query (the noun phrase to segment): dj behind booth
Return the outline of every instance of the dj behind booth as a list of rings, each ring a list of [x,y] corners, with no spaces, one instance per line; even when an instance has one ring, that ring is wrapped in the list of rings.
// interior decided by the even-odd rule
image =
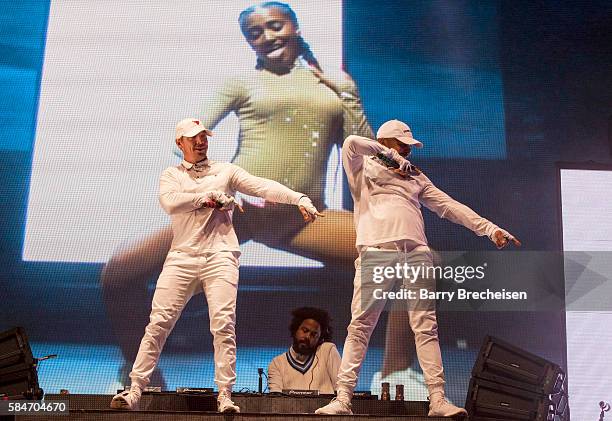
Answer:
[[[329,314],[324,310],[311,307],[301,307],[292,311],[292,318],[289,328],[292,340],[292,344],[288,351],[275,357],[268,366],[268,387],[270,393],[280,392],[294,394],[300,394],[300,392],[313,391],[313,394],[334,394],[336,389],[336,381],[341,358],[335,344],[331,342],[332,334]]]

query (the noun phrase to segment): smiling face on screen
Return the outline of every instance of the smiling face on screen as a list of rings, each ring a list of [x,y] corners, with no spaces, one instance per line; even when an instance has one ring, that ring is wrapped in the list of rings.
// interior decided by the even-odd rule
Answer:
[[[300,53],[300,35],[297,23],[292,16],[286,13],[279,7],[272,6],[270,7],[256,7],[241,20],[241,29],[247,41],[258,57],[262,62],[276,66],[291,67],[294,63]]]

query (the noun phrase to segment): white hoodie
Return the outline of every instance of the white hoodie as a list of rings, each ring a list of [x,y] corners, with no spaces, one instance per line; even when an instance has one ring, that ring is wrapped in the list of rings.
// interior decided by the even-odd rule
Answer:
[[[373,140],[359,136],[351,135],[345,139],[342,149],[343,166],[347,175],[354,204],[354,218],[357,240],[355,245],[359,248],[406,240],[417,246],[427,246],[421,207],[421,203],[440,217],[462,225],[481,236],[491,236],[498,228],[495,224],[480,216],[468,207],[458,202],[439,189],[422,173],[418,175],[404,177],[393,172],[373,158],[378,154],[389,150],[385,146]]]

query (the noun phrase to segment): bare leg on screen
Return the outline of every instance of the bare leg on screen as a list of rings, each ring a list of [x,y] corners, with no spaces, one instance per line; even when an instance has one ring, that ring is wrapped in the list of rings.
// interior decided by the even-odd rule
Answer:
[[[172,229],[168,227],[141,240],[121,246],[113,255],[103,268],[101,275],[101,286],[104,303],[113,331],[116,337],[125,361],[129,364],[135,361],[142,333],[147,324],[151,303],[148,292],[148,284],[161,270],[172,240]],[[152,386],[164,386],[162,378],[156,372],[152,378]],[[124,383],[127,379],[127,371],[122,375]]]

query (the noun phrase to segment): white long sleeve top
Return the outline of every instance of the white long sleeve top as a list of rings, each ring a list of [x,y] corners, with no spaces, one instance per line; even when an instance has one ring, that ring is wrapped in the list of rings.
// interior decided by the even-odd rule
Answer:
[[[184,159],[180,165],[165,169],[161,175],[159,200],[162,207],[171,217],[173,239],[170,251],[178,251],[190,254],[219,251],[240,251],[238,241],[232,222],[232,211],[223,211],[212,208],[202,207],[207,200],[206,193],[214,190],[223,192],[231,196],[238,192],[253,196],[261,197],[269,201],[297,205],[303,194],[294,191],[274,181],[254,176],[234,164],[218,162],[208,160],[195,166]]]
[[[416,246],[427,246],[421,207],[421,203],[442,218],[464,226],[480,236],[491,236],[499,227],[481,216],[465,205],[453,199],[435,186],[423,173],[413,176],[404,177],[391,171],[373,158],[379,153],[385,152],[388,148],[372,139],[351,135],[345,139],[342,149],[343,166],[347,175],[354,204],[354,219],[357,239],[356,244],[357,248],[405,240]]]

